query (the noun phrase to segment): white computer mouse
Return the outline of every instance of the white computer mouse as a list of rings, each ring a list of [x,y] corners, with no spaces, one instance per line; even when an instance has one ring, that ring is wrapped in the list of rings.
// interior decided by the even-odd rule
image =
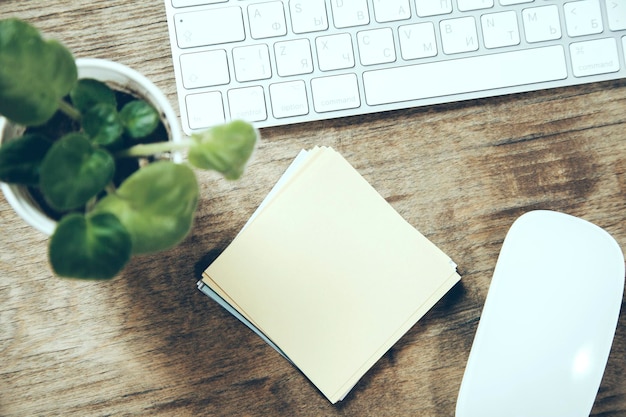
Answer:
[[[456,417],[572,417],[589,415],[601,382],[616,329],[624,288],[625,267],[623,253],[614,239],[603,229],[577,217],[551,211],[533,211],[523,215],[514,222],[503,243],[471,350],[459,393],[456,409]]]

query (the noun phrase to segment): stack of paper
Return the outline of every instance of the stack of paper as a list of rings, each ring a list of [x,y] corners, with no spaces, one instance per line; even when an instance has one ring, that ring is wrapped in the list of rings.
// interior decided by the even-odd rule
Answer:
[[[255,331],[303,372],[332,403],[341,400],[376,361],[436,303],[460,278],[451,259],[403,219],[364,179],[343,157],[330,148],[317,148],[301,153],[236,238],[206,270],[199,287]]]

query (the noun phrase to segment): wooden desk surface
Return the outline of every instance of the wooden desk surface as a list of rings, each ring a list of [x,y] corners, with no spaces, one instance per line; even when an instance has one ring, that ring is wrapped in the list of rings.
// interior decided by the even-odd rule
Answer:
[[[626,81],[604,83],[369,116],[262,130],[263,138],[243,180],[231,184],[210,173],[198,173],[202,193],[195,228],[182,246],[161,254],[134,259],[123,274],[107,283],[55,279],[47,265],[45,236],[25,225],[14,213],[2,195],[0,205],[0,416],[64,415],[273,416],[453,416],[460,383],[501,244],[510,225],[520,215],[532,209],[553,209],[576,215],[604,227],[626,249]],[[463,280],[411,329],[365,376],[343,402],[333,407],[298,371],[239,322],[195,289],[195,283],[203,269],[226,247],[300,149],[325,144],[339,150],[402,215],[457,262]],[[49,36],[61,40],[80,57],[96,57],[120,61],[146,74],[176,103],[173,69],[162,0],[63,1],[53,0],[44,2],[1,0],[0,17],[19,16],[36,24]],[[593,416],[626,416],[626,312],[623,308],[609,361],[593,411]]]

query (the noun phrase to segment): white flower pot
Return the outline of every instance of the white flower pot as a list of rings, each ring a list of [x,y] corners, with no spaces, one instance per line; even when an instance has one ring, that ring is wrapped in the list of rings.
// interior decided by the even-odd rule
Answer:
[[[102,59],[77,59],[78,78],[92,78],[106,83],[114,89],[130,93],[147,101],[158,111],[171,141],[180,141],[182,137],[178,119],[170,103],[162,92],[148,79],[138,72],[122,64]],[[6,199],[18,215],[23,218],[26,222],[40,231],[48,235],[52,234],[56,226],[56,221],[47,216],[40,208],[28,191],[27,187],[3,183],[0,183],[0,187]],[[0,116],[0,143],[18,136],[24,131],[23,127],[15,125],[4,118]],[[177,154],[173,158],[179,162],[181,156]]]

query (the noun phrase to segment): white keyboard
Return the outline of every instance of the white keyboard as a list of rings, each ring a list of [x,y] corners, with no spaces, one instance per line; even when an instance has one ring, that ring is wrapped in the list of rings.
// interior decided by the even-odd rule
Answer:
[[[232,119],[243,119],[262,127],[296,123],[571,85],[626,77],[626,0],[584,0],[562,1],[528,0],[165,0],[182,124],[186,134]]]

